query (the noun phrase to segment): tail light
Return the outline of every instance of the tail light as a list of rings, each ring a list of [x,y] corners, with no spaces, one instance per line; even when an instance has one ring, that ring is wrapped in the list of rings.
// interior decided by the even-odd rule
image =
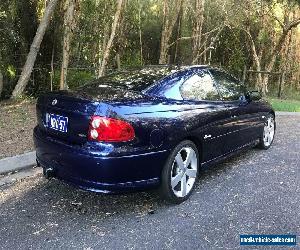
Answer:
[[[135,133],[133,127],[128,123],[124,121],[116,119],[103,117],[99,116],[92,116],[90,122],[88,135],[88,139],[92,141],[113,142],[123,142],[132,140],[135,136]]]

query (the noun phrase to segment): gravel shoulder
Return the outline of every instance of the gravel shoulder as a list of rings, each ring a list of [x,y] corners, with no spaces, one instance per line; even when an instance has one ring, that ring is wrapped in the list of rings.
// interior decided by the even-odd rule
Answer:
[[[0,102],[0,159],[3,158],[17,155],[32,151],[34,149],[32,137],[32,133],[33,129],[36,124],[35,103],[34,101],[24,100],[17,103],[4,101]]]
[[[299,212],[300,202],[300,116],[278,116],[276,138],[272,147],[267,151],[255,149],[250,150],[211,168],[204,170],[194,193],[188,201],[176,206],[166,204],[157,197],[156,191],[119,195],[104,195],[84,192],[55,180],[48,181],[44,179],[40,173],[22,180],[0,187],[0,248],[9,249],[144,249],[239,249],[239,234],[300,234],[300,216]],[[268,249],[285,249],[287,248],[273,247]]]

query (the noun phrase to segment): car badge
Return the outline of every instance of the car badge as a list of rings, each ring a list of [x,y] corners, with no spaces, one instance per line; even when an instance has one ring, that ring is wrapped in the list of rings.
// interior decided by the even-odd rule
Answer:
[[[57,103],[58,102],[57,99],[55,99],[52,101],[52,105],[55,106]]]

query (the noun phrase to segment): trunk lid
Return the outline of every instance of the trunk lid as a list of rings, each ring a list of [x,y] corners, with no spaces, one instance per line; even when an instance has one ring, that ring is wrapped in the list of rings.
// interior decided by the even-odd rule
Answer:
[[[37,118],[39,129],[51,137],[73,144],[83,144],[88,141],[87,136],[89,124],[92,114],[93,116],[97,110],[101,110],[100,105],[104,106],[110,103],[117,103],[146,98],[141,93],[114,88],[104,85],[91,89],[91,86],[87,86],[76,90],[77,91],[61,91],[53,92],[39,96],[37,104]],[[66,118],[67,122],[67,126],[66,132],[53,129],[49,123],[50,115],[55,117]]]
[[[90,116],[93,115],[97,108],[98,103],[87,99],[77,97],[68,93],[67,91],[62,91],[60,92],[55,92],[44,95],[39,98],[37,104],[37,119],[39,128],[48,135],[52,137],[69,143],[76,144],[84,144],[87,140],[87,134],[89,123]],[[67,118],[67,132],[62,132],[49,127],[48,119],[49,114]]]

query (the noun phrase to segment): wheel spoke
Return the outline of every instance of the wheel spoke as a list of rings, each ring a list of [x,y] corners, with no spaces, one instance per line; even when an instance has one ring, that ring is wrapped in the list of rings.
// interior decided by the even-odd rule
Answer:
[[[191,162],[192,158],[194,155],[194,151],[190,150],[188,151],[187,152],[187,156],[185,162],[185,166],[188,167]]]
[[[191,178],[196,178],[197,170],[193,169],[187,169],[186,171],[186,175],[190,177]]]
[[[272,142],[272,138],[271,133],[273,128],[273,124],[271,119],[269,118],[267,121],[267,123],[264,128],[264,134],[263,136],[264,142],[267,146]]]
[[[170,185],[175,196],[180,197],[186,197],[191,191],[193,187],[196,180],[197,172],[197,163],[198,161],[196,151],[192,147],[186,146],[181,148],[175,157],[171,171]]]
[[[180,152],[176,155],[175,159],[178,166],[183,172],[184,169],[184,163],[181,155]]]
[[[271,133],[268,133],[268,142],[271,143],[272,139]]]
[[[267,124],[268,130],[270,128],[271,124],[271,119],[269,118],[267,122]]]
[[[177,174],[174,178],[173,176],[171,180],[171,185],[173,189],[176,187],[181,180],[182,178],[182,174],[181,173]]]
[[[187,186],[186,179],[186,175],[184,174],[181,180],[181,191],[182,197],[186,196],[186,195],[187,189],[186,191]]]

